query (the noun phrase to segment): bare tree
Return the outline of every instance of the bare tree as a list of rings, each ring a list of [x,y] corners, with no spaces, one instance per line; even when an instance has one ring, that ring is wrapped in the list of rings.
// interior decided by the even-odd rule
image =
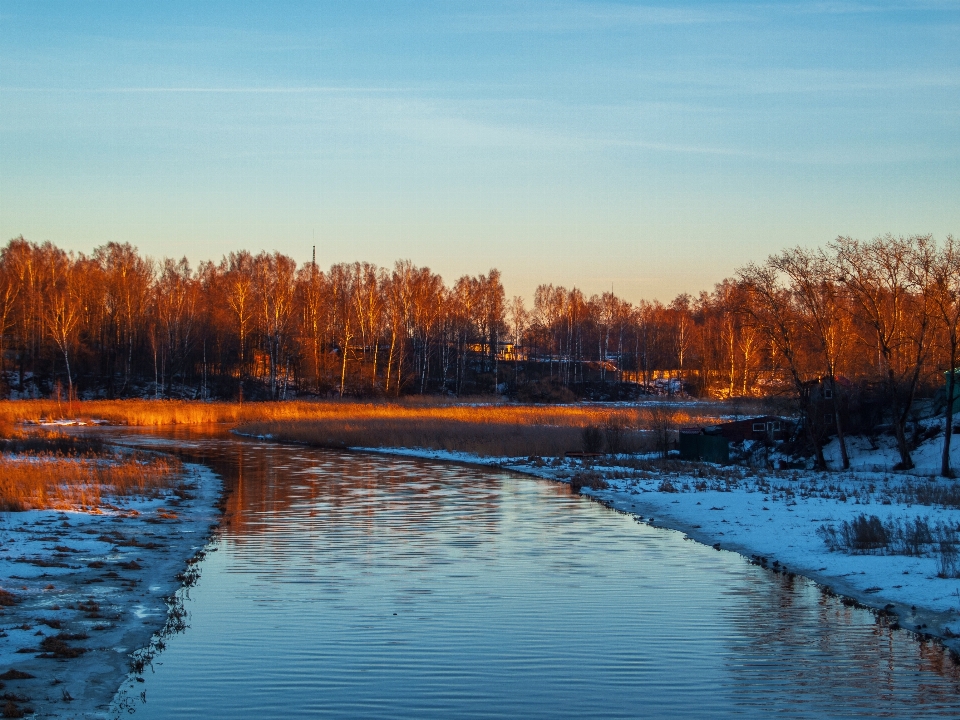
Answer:
[[[243,251],[238,253],[231,253],[225,261],[226,270],[227,300],[235,319],[239,337],[239,368],[238,372],[239,402],[243,402],[243,383],[246,370],[245,357],[249,327],[254,316],[253,277],[253,259],[249,252]]]
[[[162,342],[157,344],[162,360],[164,384],[178,376],[183,382],[189,355],[195,342],[197,333],[199,294],[189,263],[185,257],[178,262],[166,258],[156,285],[155,309],[157,330],[161,333]]]
[[[359,268],[345,264],[340,264],[332,266],[329,274],[330,284],[333,322],[341,356],[341,367],[339,393],[342,398],[345,391],[348,359],[352,342],[357,330],[354,312],[354,295],[356,287],[356,278]]]
[[[253,260],[253,289],[257,308],[256,312],[267,348],[267,356],[269,360],[269,376],[270,398],[278,399],[278,380],[282,367],[284,374],[284,392],[287,386],[287,374],[284,365],[286,358],[289,325],[295,314],[295,304],[294,281],[296,264],[294,260],[278,252],[269,254],[261,253]]]
[[[793,306],[791,293],[782,283],[777,270],[771,261],[761,266],[751,264],[738,271],[738,276],[751,296],[745,307],[765,336],[778,357],[783,359],[793,386],[794,394],[804,419],[804,426],[814,454],[817,468],[826,469],[819,424],[819,420],[810,401],[809,373],[802,363],[802,329]]]
[[[845,322],[846,308],[829,259],[822,252],[815,253],[797,247],[769,258],[771,265],[787,277],[796,299],[800,317],[810,335],[816,340],[824,368],[826,385],[831,389],[836,412],[833,413],[843,469],[848,469],[850,465],[842,421],[840,387],[837,382],[839,360],[847,343],[849,328]]]
[[[956,373],[960,343],[960,246],[952,235],[948,235],[945,242],[936,255],[932,276],[932,296],[938,318],[944,329],[948,347],[947,398],[945,413],[945,430],[941,461],[941,476],[946,477],[953,477],[950,458],[951,442],[953,431],[954,403],[957,394]]]
[[[856,302],[863,320],[872,330],[880,358],[880,371],[885,380],[890,401],[901,468],[910,469],[914,466],[907,441],[905,429],[929,346],[929,330],[932,313],[931,284],[934,262],[934,246],[929,236],[897,237],[886,235],[865,243],[846,237],[838,238],[831,246],[835,254],[835,264],[840,280]]]
[[[684,380],[684,363],[692,341],[690,317],[690,305],[691,299],[689,295],[685,293],[677,296],[671,305],[672,317],[674,324],[674,345],[678,366],[678,378],[682,388]]]
[[[50,272],[45,319],[47,329],[63,356],[68,382],[68,401],[73,402],[73,381],[70,363],[70,354],[76,340],[78,325],[81,318],[83,303],[82,287],[79,285],[83,275],[75,271],[76,260],[61,250],[56,250],[52,255],[48,270]]]
[[[6,384],[5,341],[8,331],[15,325],[15,305],[19,297],[23,283],[20,275],[16,270],[13,263],[9,261],[10,246],[0,251],[0,375]]]
[[[131,379],[134,349],[137,338],[144,325],[144,320],[149,311],[149,300],[154,281],[154,265],[150,260],[139,257],[136,249],[128,244],[109,243],[96,249],[93,255],[104,275],[105,309],[106,319],[112,336],[114,350],[122,359],[124,381],[120,392],[126,388]]]

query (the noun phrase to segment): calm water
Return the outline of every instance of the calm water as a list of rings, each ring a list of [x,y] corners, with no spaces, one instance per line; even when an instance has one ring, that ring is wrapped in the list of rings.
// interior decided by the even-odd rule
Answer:
[[[169,639],[165,650],[127,696],[137,718],[384,718],[891,717],[954,717],[960,714],[960,675],[938,647],[877,625],[871,613],[845,607],[802,579],[790,580],[752,566],[736,555],[704,547],[569,494],[567,487],[514,475],[417,461],[302,449],[187,434],[176,441],[183,452],[202,459],[223,475],[229,489],[226,525],[187,601],[190,629]]]

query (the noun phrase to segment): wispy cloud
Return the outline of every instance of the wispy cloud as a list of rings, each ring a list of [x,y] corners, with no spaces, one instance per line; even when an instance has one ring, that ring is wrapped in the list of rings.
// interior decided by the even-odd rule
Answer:
[[[726,22],[746,17],[739,9],[691,7],[638,5],[608,2],[528,2],[504,4],[495,3],[484,7],[482,11],[461,13],[452,21],[456,30],[479,32],[554,32],[593,31],[646,26],[694,24]]]
[[[338,94],[393,94],[407,92],[412,88],[398,87],[314,86],[295,87],[287,86],[265,87],[173,87],[157,86],[127,87],[37,87],[0,86],[0,92],[48,93],[105,94],[205,94]]]

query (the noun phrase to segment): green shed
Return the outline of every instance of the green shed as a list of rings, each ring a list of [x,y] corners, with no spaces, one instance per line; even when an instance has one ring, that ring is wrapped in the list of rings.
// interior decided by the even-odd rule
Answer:
[[[700,429],[684,429],[679,432],[679,448],[681,459],[696,460],[724,464],[729,463],[729,441],[721,435],[705,434]]]

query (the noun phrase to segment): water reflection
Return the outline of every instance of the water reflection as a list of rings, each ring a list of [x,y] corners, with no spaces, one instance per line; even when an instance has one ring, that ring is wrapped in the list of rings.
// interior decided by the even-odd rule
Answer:
[[[223,536],[188,604],[192,628],[171,640],[145,685],[147,702],[136,709],[142,717],[380,717],[403,718],[494,717],[880,717],[955,717],[960,709],[960,676],[940,647],[878,625],[872,615],[820,593],[812,583],[763,571],[728,553],[718,553],[569,494],[565,486],[453,465],[291,448],[190,431],[172,437],[181,454],[209,463],[225,477],[228,489]],[[172,441],[159,433],[149,440],[162,446]]]

